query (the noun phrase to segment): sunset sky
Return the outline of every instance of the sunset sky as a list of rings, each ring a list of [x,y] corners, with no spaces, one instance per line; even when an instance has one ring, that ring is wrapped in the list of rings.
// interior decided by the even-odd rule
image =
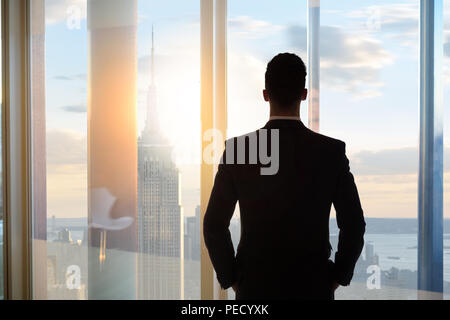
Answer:
[[[320,127],[322,133],[345,141],[352,171],[355,175],[366,217],[417,217],[418,73],[418,1],[321,0],[321,100]],[[175,158],[181,171],[182,187],[182,200],[186,215],[192,215],[199,201],[200,85],[200,43],[199,0],[167,1],[139,0],[138,51],[138,135],[144,125],[146,113],[146,96],[149,79],[149,59],[152,24],[155,30],[156,76],[159,118],[163,133],[175,147]],[[87,161],[86,148],[87,118],[86,107],[88,36],[86,25],[86,0],[46,0],[46,60],[48,216],[67,217],[83,217],[87,215]],[[268,117],[268,106],[262,99],[265,67],[270,58],[279,52],[295,52],[306,61],[306,1],[290,0],[277,1],[263,0],[229,0],[228,22],[228,135],[233,136],[252,131],[264,125]],[[444,122],[445,142],[444,213],[450,219],[450,1],[445,1],[445,67]],[[68,28],[67,21],[68,8],[74,5],[80,10],[80,28]],[[302,120],[307,124],[306,103],[302,108]]]

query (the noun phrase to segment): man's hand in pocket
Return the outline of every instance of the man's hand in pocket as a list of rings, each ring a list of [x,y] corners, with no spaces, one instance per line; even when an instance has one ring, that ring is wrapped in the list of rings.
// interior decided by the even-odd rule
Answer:
[[[340,285],[335,281],[333,281],[332,286],[332,291],[335,292],[336,290]]]

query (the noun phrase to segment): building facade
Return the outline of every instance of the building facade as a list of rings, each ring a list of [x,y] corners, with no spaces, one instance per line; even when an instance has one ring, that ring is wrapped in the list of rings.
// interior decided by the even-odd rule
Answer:
[[[162,134],[159,126],[156,105],[156,89],[154,79],[154,51],[152,42],[151,65],[151,82],[148,89],[146,125],[138,141],[138,256],[138,277],[137,282],[139,299],[183,299],[183,234],[182,211],[180,204],[180,188],[179,171],[172,159],[172,147]]]

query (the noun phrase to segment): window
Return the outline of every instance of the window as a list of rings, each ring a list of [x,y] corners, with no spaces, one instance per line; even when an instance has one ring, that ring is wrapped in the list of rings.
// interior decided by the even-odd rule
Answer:
[[[269,105],[264,101],[262,92],[265,87],[264,78],[266,66],[272,57],[281,52],[293,52],[304,58],[306,64],[306,49],[307,1],[285,1],[281,4],[273,1],[247,1],[229,0],[228,5],[228,60],[227,64],[228,72],[228,127],[227,138],[246,134],[264,126],[269,119]],[[236,210],[230,225],[230,230],[236,251],[240,236],[239,205]],[[306,116],[307,106],[303,105],[301,109],[302,119]],[[234,291],[230,289],[228,293],[228,299],[234,299]]]
[[[33,296],[39,299],[200,299],[200,249],[199,182],[200,126],[199,1],[76,0],[64,1],[32,0],[32,102],[33,150]]]
[[[200,299],[201,229],[200,195],[206,190],[201,183],[201,112],[200,108],[201,48],[214,49],[216,62],[221,59],[213,43],[201,44],[200,0],[113,0],[31,0],[30,45],[32,180],[32,219],[33,297],[37,299]],[[356,179],[367,224],[364,250],[357,264],[352,286],[336,293],[336,299],[417,299],[418,239],[418,84],[419,0],[355,0],[339,1],[321,0],[320,5],[320,106],[318,130],[322,133],[345,141],[352,171]],[[227,102],[226,133],[227,138],[244,134],[264,126],[269,116],[269,106],[262,99],[266,63],[278,52],[295,52],[307,62],[308,1],[227,1]],[[449,146],[448,139],[450,116],[445,112],[444,234],[444,292],[450,294]],[[449,66],[448,33],[450,5],[446,0],[445,20],[444,71],[446,82]],[[241,235],[238,207],[229,228],[236,248]],[[330,231],[333,254],[337,247],[337,226],[332,212]],[[0,196],[0,254],[3,254],[3,202]],[[301,106],[301,120],[308,126],[308,102]],[[211,73],[207,78],[208,101],[212,99]],[[449,89],[445,85],[445,104],[450,100]],[[233,290],[228,290],[228,298],[234,298]]]
[[[418,81],[419,1],[349,1],[341,2],[322,0],[320,4],[320,108],[319,132],[347,142],[347,154],[357,184],[367,223],[364,249],[356,267],[352,285],[344,290],[337,290],[336,299],[417,299],[417,239],[418,123]],[[269,2],[259,2],[256,7],[251,1],[229,1],[228,24],[228,137],[244,134],[263,126],[268,117],[268,107],[261,97],[266,63],[277,53],[287,51],[297,53],[307,62],[307,2],[286,1],[273,7]],[[330,223],[330,240],[333,248],[332,257],[337,248],[337,229],[334,211]],[[230,227],[234,242],[239,239],[238,211]],[[308,104],[303,102],[301,109],[301,120],[308,125]],[[449,264],[444,265],[444,287],[449,289]],[[449,232],[448,220],[444,220],[445,232]]]
[[[240,1],[230,0],[228,6],[228,130],[228,137],[236,136],[251,132],[260,127],[264,126],[269,116],[269,107],[262,97],[262,91],[264,87],[264,75],[267,64],[273,56],[280,52],[295,52],[304,58],[306,64],[306,2],[286,1],[282,5],[276,4],[271,1],[259,1],[257,5],[252,1]],[[249,75],[242,78],[242,74]],[[305,106],[302,111],[306,110]]]
[[[341,139],[347,143],[346,151],[357,184],[366,220],[365,247],[355,269],[354,280],[349,289],[337,291],[337,298],[404,299],[415,299],[417,286],[417,241],[418,101],[418,59],[419,1],[347,1],[345,8],[332,1],[321,1],[321,40],[320,44],[321,74],[320,132]],[[337,228],[333,219],[330,229],[332,248],[337,249]]]

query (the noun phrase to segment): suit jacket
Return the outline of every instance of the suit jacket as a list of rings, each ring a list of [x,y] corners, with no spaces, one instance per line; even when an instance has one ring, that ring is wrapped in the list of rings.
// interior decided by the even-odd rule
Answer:
[[[301,121],[289,120],[271,120],[261,129],[247,135],[227,141],[225,151],[218,169],[207,209],[204,218],[204,240],[221,287],[226,289],[238,282],[237,299],[333,299],[331,284],[333,280],[344,286],[350,284],[356,262],[362,250],[364,242],[365,222],[358,194],[345,152],[345,143],[314,132],[305,127]],[[335,207],[337,223],[340,230],[338,247],[333,262],[329,259],[332,249],[329,240],[329,216],[332,203]],[[241,236],[236,255],[233,246],[228,226],[239,201],[241,228]],[[278,155],[278,169],[275,174],[262,174],[261,169],[271,166],[262,156],[266,150],[272,150],[272,166],[276,161],[274,157]],[[243,152],[238,141],[245,141],[245,162],[238,151]],[[258,161],[254,161],[255,136],[257,143]]]

